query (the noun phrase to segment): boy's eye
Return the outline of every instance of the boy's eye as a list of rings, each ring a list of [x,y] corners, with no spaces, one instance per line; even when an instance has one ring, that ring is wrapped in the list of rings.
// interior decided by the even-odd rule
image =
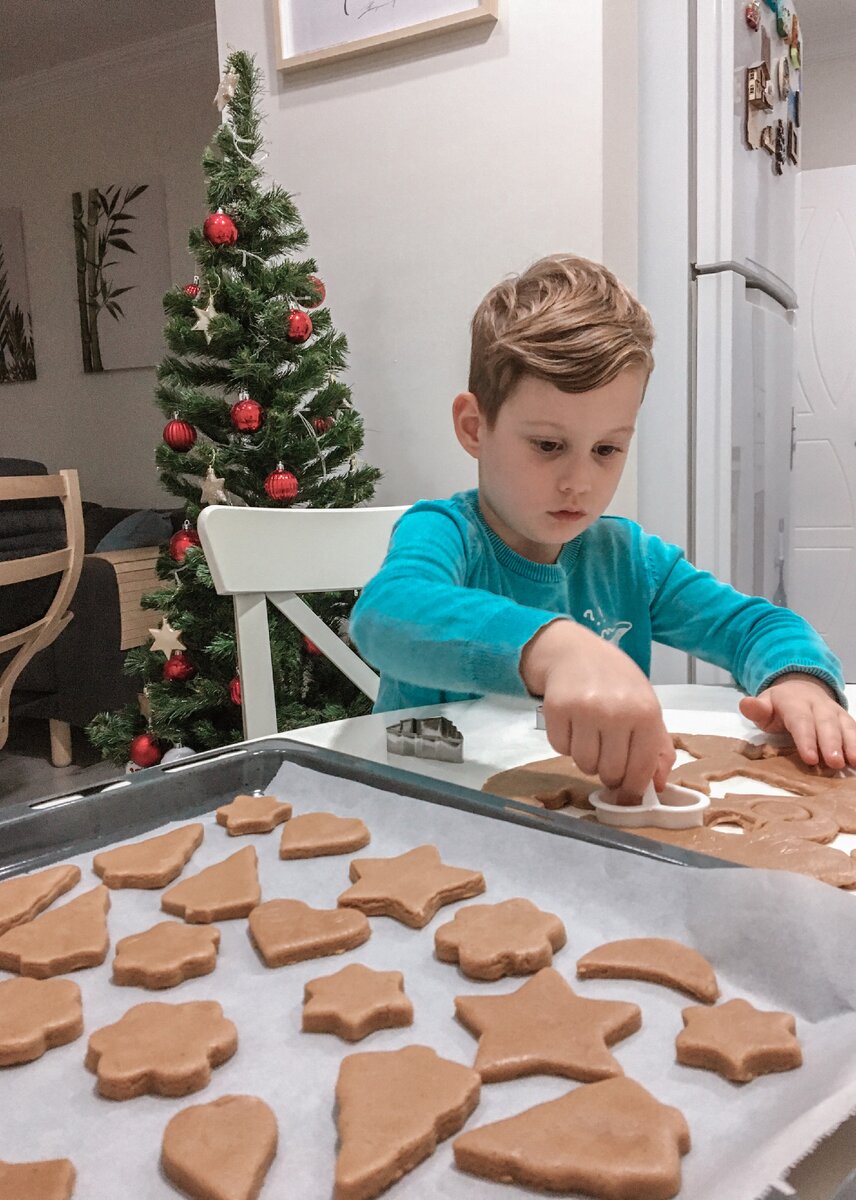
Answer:
[[[595,453],[602,458],[609,458],[621,452],[620,448],[613,445],[603,444],[595,447]]]
[[[561,449],[561,443],[557,441],[539,439],[532,442],[533,444],[540,452],[547,454],[554,453],[556,450]]]

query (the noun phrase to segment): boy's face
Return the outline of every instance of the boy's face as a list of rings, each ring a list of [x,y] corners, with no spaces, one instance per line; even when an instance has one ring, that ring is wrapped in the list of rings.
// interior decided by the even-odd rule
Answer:
[[[555,563],[563,545],[580,534],[603,514],[613,497],[625,465],[647,376],[642,368],[627,368],[608,384],[584,393],[565,393],[547,381],[524,375],[510,392],[491,430],[472,392],[457,396],[453,408],[456,433],[464,449],[479,461],[479,505],[488,524],[514,551],[536,562]]]

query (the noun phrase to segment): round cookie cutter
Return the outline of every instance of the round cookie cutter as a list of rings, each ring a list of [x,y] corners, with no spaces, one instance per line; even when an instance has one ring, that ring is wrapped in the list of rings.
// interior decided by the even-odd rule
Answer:
[[[681,829],[702,826],[704,818],[703,814],[710,804],[709,797],[698,791],[674,784],[667,784],[661,793],[657,794],[652,781],[645,791],[639,804],[625,805],[611,802],[615,792],[605,788],[597,789],[588,797],[598,821],[611,826],[629,828],[647,826],[671,829]]]

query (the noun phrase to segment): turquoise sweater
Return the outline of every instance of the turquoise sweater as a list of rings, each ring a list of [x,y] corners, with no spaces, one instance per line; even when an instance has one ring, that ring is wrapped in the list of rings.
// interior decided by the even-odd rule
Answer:
[[[352,613],[351,637],[360,651],[382,674],[375,712],[476,697],[488,693],[524,696],[528,694],[519,672],[520,653],[535,633],[559,615],[569,617],[621,647],[648,675],[653,641],[672,646],[728,670],[743,690],[755,695],[782,672],[798,671],[817,676],[832,687],[843,701],[843,681],[839,662],[813,628],[797,614],[757,597],[747,597],[690,564],[680,549],[646,533],[638,524],[620,517],[603,517],[563,547],[556,564],[538,564],[514,552],[489,528],[480,513],[476,489],[442,500],[417,502],[396,523],[384,565],[361,593]]]

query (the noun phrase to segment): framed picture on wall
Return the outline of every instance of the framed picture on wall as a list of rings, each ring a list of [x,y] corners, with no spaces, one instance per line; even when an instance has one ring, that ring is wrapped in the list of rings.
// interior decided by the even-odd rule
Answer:
[[[297,70],[417,39],[434,36],[449,30],[496,21],[498,0],[273,0],[278,67],[283,70]]]

